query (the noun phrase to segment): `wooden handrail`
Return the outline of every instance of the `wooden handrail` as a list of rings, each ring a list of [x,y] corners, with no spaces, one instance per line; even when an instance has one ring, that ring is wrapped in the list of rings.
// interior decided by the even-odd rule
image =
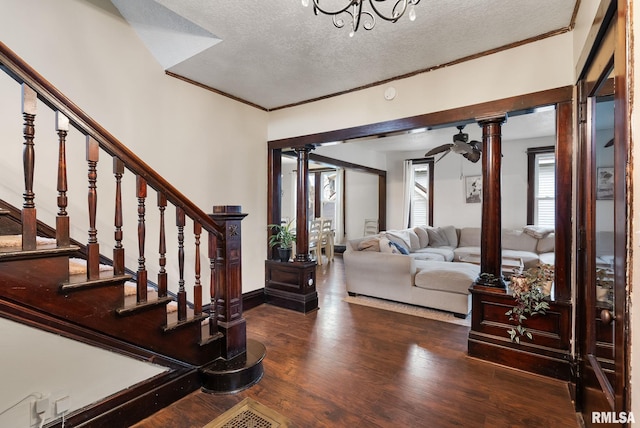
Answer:
[[[17,82],[26,84],[36,91],[39,99],[53,109],[59,111],[66,116],[74,127],[95,139],[103,150],[122,161],[128,169],[145,180],[149,186],[166,195],[166,199],[174,205],[182,209],[188,217],[200,223],[205,230],[222,239],[224,231],[203,211],[148,165],[62,93],[52,84],[25,62],[3,43],[0,40],[0,67]]]

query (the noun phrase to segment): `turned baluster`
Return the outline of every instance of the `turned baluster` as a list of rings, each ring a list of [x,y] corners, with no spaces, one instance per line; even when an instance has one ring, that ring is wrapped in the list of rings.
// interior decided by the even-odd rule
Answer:
[[[116,181],[115,208],[115,217],[114,221],[115,229],[114,235],[115,241],[115,246],[113,252],[113,266],[115,275],[121,275],[125,273],[124,248],[122,244],[123,234],[122,228],[123,224],[122,197],[121,186],[121,182],[124,172],[124,162],[115,156],[113,159],[113,170]]]
[[[186,296],[184,274],[184,259],[185,255],[184,250],[184,237],[185,215],[184,210],[179,207],[176,207],[176,225],[178,228],[178,252],[179,274],[179,290],[177,294],[178,304],[178,320],[182,321],[186,320]]]
[[[145,257],[144,253],[145,249],[145,236],[146,232],[145,219],[145,202],[147,195],[147,183],[145,179],[140,176],[136,176],[136,189],[138,201],[138,247],[139,253],[138,264],[138,268],[136,276],[137,284],[137,302],[141,303],[147,301],[147,272],[145,264]]]
[[[35,91],[25,84],[22,84],[22,111],[24,122],[23,136],[24,136],[23,160],[25,191],[23,194],[22,227],[22,250],[32,250],[36,248],[36,237],[37,223],[36,219],[35,196],[33,189],[35,162],[35,150],[34,146],[35,126],[34,127],[37,103],[37,95]]]
[[[56,219],[56,240],[58,246],[70,246],[69,227],[69,218],[66,210],[68,202],[67,197],[67,177],[66,154],[66,138],[69,128],[69,119],[57,110],[55,114],[56,130],[59,137],[59,156],[58,163],[57,186],[58,193],[57,204],[59,209]]]
[[[99,157],[99,145],[97,141],[88,135],[86,138],[86,156],[88,164],[88,180],[89,184],[88,189],[89,234],[87,248],[87,279],[99,279],[99,261],[100,255],[99,246],[97,238],[96,220],[97,204],[97,165]]]
[[[210,263],[210,312],[209,319],[210,335],[214,335],[218,333],[218,317],[217,304],[219,284],[216,266],[219,255],[218,248],[218,244],[216,236],[214,233],[209,233],[208,248],[208,255]]]
[[[165,220],[165,212],[167,205],[167,199],[165,195],[159,192],[157,193],[158,199],[157,205],[158,205],[160,216],[159,251],[159,260],[160,270],[158,274],[158,297],[167,297],[167,273],[165,268],[166,264],[166,243]]]
[[[198,221],[194,221],[195,249],[195,274],[194,297],[194,316],[199,316],[202,312],[202,287],[200,278],[201,274],[200,246],[200,238],[202,230],[202,226]]]

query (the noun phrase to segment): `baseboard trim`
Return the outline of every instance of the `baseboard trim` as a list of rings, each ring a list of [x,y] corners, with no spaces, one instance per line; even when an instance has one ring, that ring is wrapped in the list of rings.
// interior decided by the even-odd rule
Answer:
[[[243,308],[246,311],[266,303],[266,296],[264,287],[259,289],[255,290],[242,294]]]

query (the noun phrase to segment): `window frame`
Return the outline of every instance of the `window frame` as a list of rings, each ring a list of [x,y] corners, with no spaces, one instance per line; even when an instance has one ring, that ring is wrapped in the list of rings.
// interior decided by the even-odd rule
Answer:
[[[537,201],[536,192],[536,171],[537,159],[539,155],[545,155],[553,153],[555,158],[555,146],[543,146],[541,147],[535,147],[527,149],[528,166],[527,181],[527,224],[530,225],[535,224]],[[554,191],[554,201],[556,201],[556,197],[557,191]],[[554,174],[556,170],[555,159],[554,161]],[[554,225],[555,221],[556,212],[554,208]]]
[[[433,157],[429,158],[411,159],[412,169],[417,165],[422,165],[427,164],[429,173],[428,176],[428,185],[427,192],[428,196],[427,205],[427,214],[428,218],[427,225],[429,226],[433,226],[434,200],[434,189],[435,163]],[[414,227],[412,215],[413,215],[413,207],[410,214],[409,223],[410,227]],[[413,196],[413,190],[412,193]]]

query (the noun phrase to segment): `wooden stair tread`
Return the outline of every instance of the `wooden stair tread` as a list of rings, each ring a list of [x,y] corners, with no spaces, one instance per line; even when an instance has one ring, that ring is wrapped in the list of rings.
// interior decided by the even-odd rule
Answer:
[[[95,279],[88,279],[84,273],[77,274],[69,276],[69,281],[60,285],[61,291],[75,291],[100,287],[116,285],[121,285],[126,281],[130,280],[132,276],[127,274],[123,275],[114,275],[112,271],[101,271],[99,274],[99,278]]]
[[[46,245],[40,246],[33,250],[23,250],[21,246],[13,247],[0,247],[0,261],[17,260],[43,258],[57,256],[69,256],[79,251],[79,247],[75,246],[63,247],[58,247],[54,244],[52,245]]]

